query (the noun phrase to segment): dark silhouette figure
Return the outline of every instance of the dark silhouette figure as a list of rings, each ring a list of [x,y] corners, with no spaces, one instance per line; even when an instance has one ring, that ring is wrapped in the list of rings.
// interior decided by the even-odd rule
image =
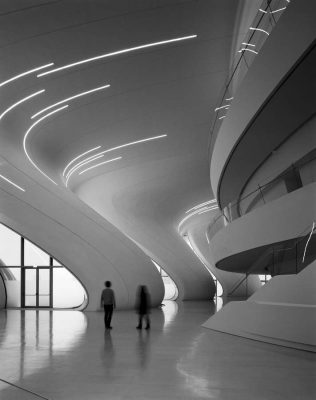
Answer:
[[[110,281],[106,281],[105,284],[106,289],[103,289],[101,297],[101,308],[103,305],[104,309],[104,318],[105,328],[108,329],[112,329],[111,325],[111,321],[113,313],[114,308],[116,307],[115,296],[114,292],[111,288],[111,284],[112,285]]]
[[[136,311],[139,315],[139,322],[137,327],[135,328],[139,329],[142,329],[142,324],[144,318],[146,322],[146,326],[145,329],[150,329],[150,320],[149,316],[151,305],[150,300],[150,296],[145,285],[140,285],[138,291],[136,301]]]

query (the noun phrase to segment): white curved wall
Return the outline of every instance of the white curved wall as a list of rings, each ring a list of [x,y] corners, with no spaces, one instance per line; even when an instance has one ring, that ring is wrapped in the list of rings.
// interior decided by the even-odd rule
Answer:
[[[177,196],[181,199],[182,192],[186,192],[190,186],[189,175],[184,183],[180,182],[177,168],[183,172],[184,164],[172,159],[166,159],[163,165],[150,161],[140,167],[113,171],[103,176],[98,176],[80,185],[76,190],[76,194],[87,204],[115,226],[142,246],[147,254],[161,265],[176,284],[179,291],[179,299],[184,300],[212,299],[216,290],[211,276],[202,264],[196,257],[179,235],[177,231],[176,219],[172,210],[177,204],[174,198],[169,199],[166,195],[168,191],[166,185],[170,186],[170,193],[174,196],[174,187],[178,190]],[[160,191],[165,194],[162,197]],[[147,175],[148,170],[152,173]]]
[[[71,193],[58,187],[54,192],[40,185],[27,176],[11,167],[11,175],[13,170],[18,181],[23,182],[26,188],[26,192],[21,192],[3,181],[0,182],[0,221],[32,241],[67,267],[82,283],[88,293],[89,299],[88,309],[95,310],[99,308],[101,291],[105,280],[111,280],[117,297],[118,308],[133,308],[137,288],[140,283],[146,284],[151,294],[154,306],[160,304],[164,291],[162,281],[156,269],[145,254],[133,243],[114,227],[81,202]]]
[[[259,208],[254,210],[234,221],[216,234],[212,239],[210,245],[212,253],[216,262],[232,255],[261,246],[297,237],[309,227],[316,218],[316,183],[313,183],[266,204]]]

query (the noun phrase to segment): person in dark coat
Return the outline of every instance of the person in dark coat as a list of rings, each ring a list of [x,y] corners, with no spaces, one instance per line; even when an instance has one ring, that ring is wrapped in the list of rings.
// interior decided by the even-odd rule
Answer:
[[[101,296],[101,308],[103,305],[104,309],[104,318],[105,328],[108,329],[112,329],[111,324],[112,317],[113,311],[116,306],[115,296],[114,292],[111,288],[112,285],[110,281],[106,281],[105,284],[105,289],[103,289]]]
[[[141,285],[140,287],[139,285],[136,301],[136,312],[138,313],[139,317],[139,322],[136,328],[138,329],[142,329],[142,324],[144,318],[146,325],[145,329],[150,329],[150,320],[149,315],[151,306],[150,297],[146,286],[145,285]]]

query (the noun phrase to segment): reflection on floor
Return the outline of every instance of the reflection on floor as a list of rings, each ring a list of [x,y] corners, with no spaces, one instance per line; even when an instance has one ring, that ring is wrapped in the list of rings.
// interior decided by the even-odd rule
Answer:
[[[307,353],[223,334],[202,328],[201,324],[215,312],[216,304],[209,302],[191,302],[179,303],[167,302],[165,306],[152,312],[152,330],[136,331],[136,315],[131,311],[116,312],[113,319],[113,331],[104,331],[102,312],[51,311],[0,311],[0,378],[30,391],[26,392],[0,380],[0,400],[33,400],[41,398],[75,400],[124,399],[214,399],[241,400],[314,399],[316,392],[314,354]]]

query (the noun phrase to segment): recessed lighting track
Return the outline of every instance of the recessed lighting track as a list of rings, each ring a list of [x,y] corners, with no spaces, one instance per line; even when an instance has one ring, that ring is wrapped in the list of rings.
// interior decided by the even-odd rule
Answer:
[[[10,111],[16,107],[20,104],[46,91],[45,90],[45,89],[38,91],[20,100],[9,107],[0,115],[0,120]]]
[[[67,64],[63,66],[38,74],[37,77],[41,77],[67,69],[91,62],[106,58],[128,53],[143,49],[155,47],[162,45],[168,44],[195,38],[198,36],[196,35],[188,35],[190,36],[185,36],[167,40],[150,43],[145,44],[112,52],[89,58],[78,61],[73,63]]]
[[[80,154],[71,160],[66,166],[63,172],[63,176],[65,176],[67,170],[70,165],[71,165],[77,160],[87,154],[93,151],[97,150],[102,147],[100,146],[96,146],[98,147],[95,147],[85,152]]]
[[[249,30],[258,31],[262,32],[268,35],[269,35],[269,32],[266,31],[260,28],[258,28],[250,27]]]
[[[147,138],[136,141],[131,142],[118,146],[105,150],[87,158],[74,165],[68,172],[66,175],[66,181],[65,183],[67,187],[68,183],[68,182],[73,173],[77,171],[85,161],[92,161],[91,159],[95,157],[112,151],[137,144],[146,142],[159,139],[168,136],[165,134],[157,136]]]
[[[116,157],[118,158],[111,159],[97,164],[87,168],[80,172],[79,175],[80,175],[90,170],[102,165],[118,160],[122,159],[122,157]]]
[[[25,189],[24,189],[12,181],[6,177],[0,174],[0,178],[4,180],[13,186],[22,191],[25,192]]]
[[[54,65],[54,63],[49,63],[35,68],[24,72],[13,77],[7,80],[0,83],[0,87],[4,86],[5,85],[22,77],[27,75],[45,68],[47,68]]]
[[[83,92],[79,93],[75,95],[62,100],[47,107],[41,110],[32,116],[31,115],[31,119],[33,119],[46,111],[57,106],[70,101],[77,98],[93,93],[98,91],[103,90],[111,86],[108,84],[103,86],[102,86]]]

